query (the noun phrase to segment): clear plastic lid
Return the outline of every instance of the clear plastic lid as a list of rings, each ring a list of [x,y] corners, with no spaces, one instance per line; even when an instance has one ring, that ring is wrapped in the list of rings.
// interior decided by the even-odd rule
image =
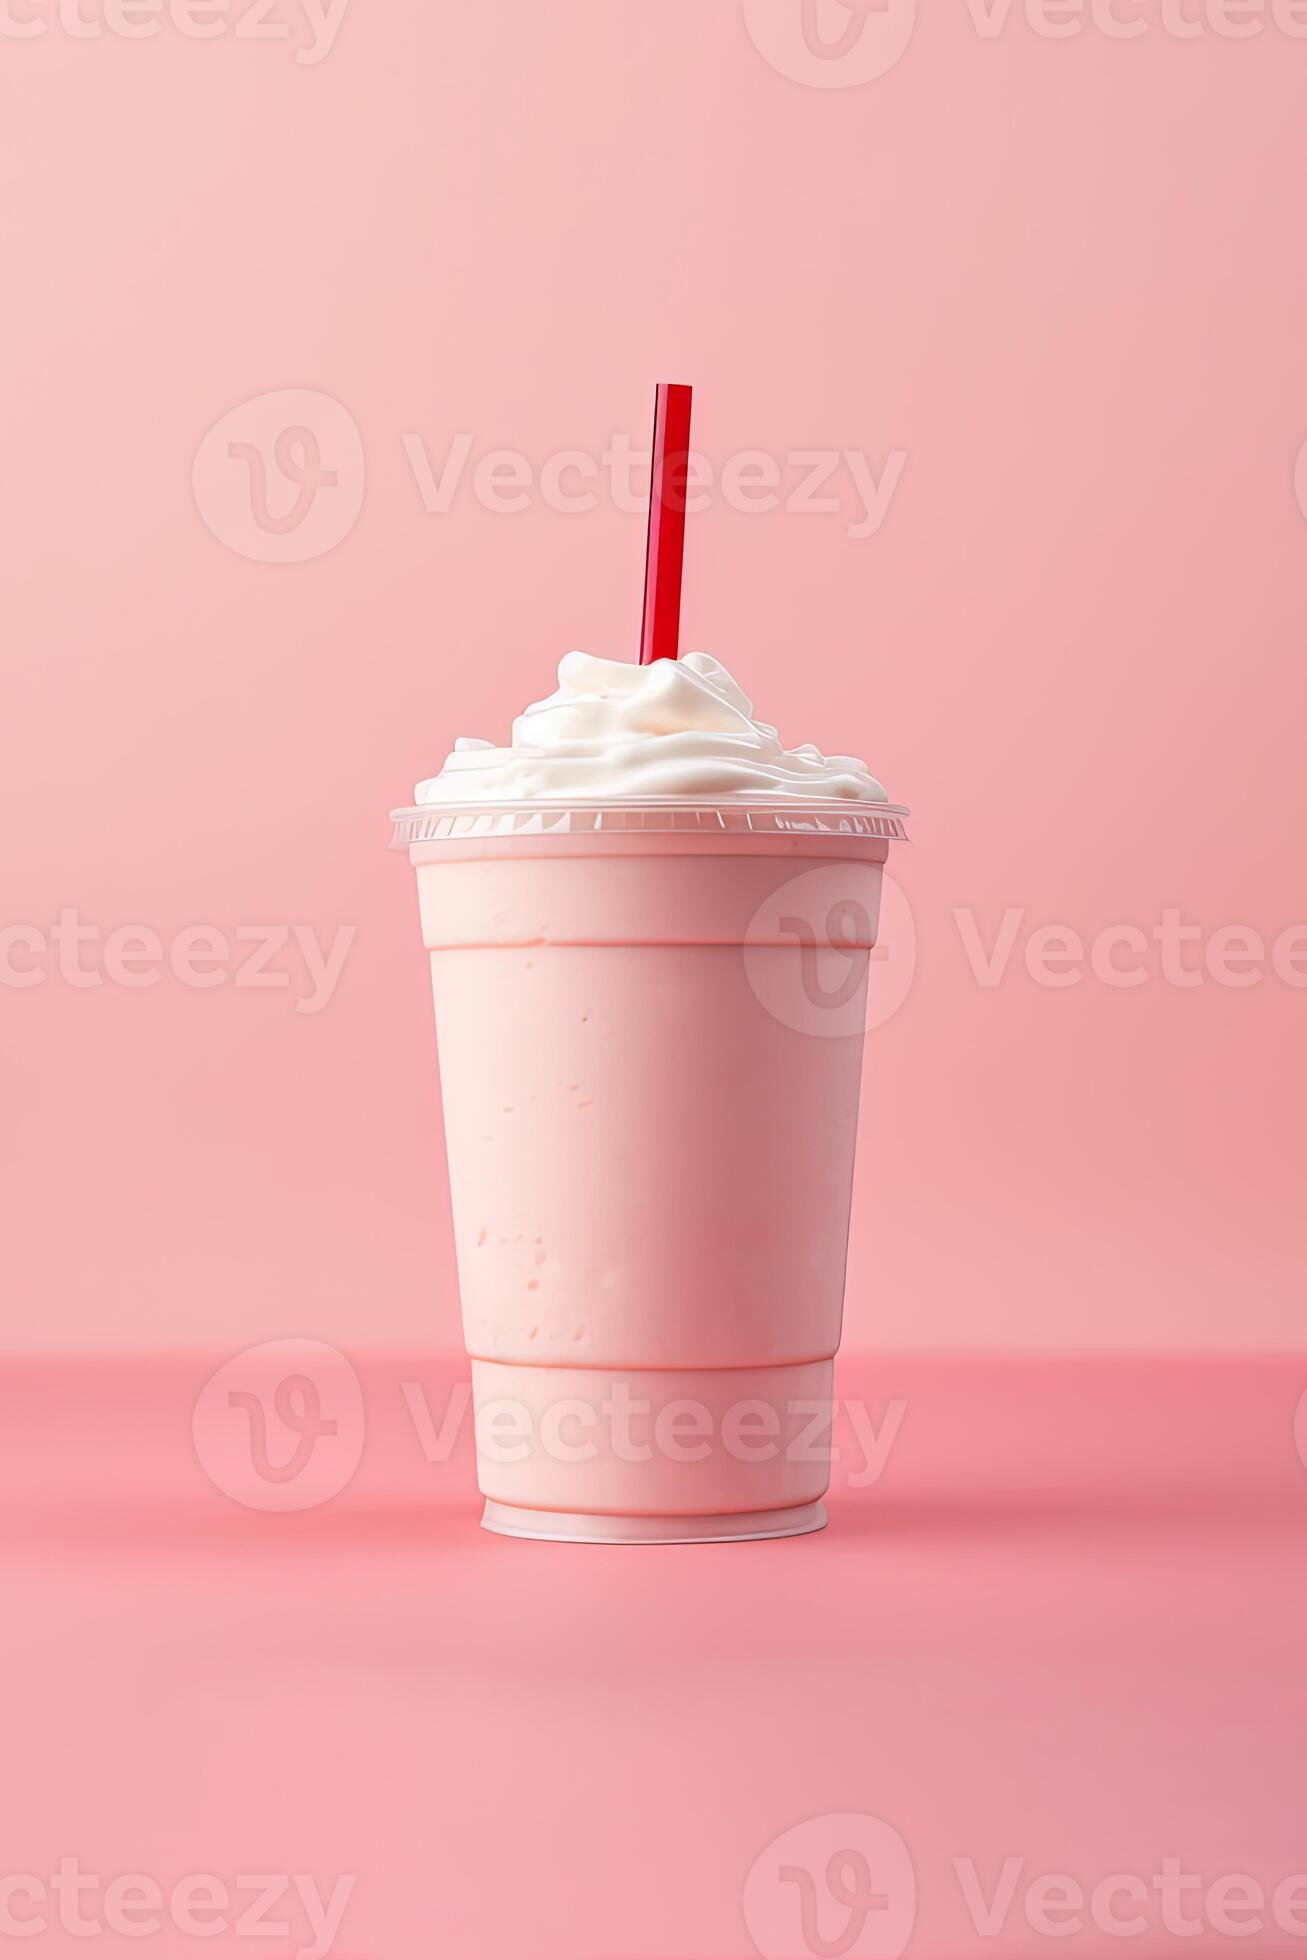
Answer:
[[[643,833],[751,834],[765,836],[805,834],[907,841],[905,806],[854,799],[755,798],[716,803],[668,797],[595,802],[543,799],[527,802],[485,802],[418,806],[393,810],[391,848],[402,849],[444,841],[499,837]]]

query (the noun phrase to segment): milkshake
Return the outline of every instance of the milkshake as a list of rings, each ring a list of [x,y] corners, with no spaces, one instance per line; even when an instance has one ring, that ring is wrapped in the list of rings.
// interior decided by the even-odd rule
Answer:
[[[489,1528],[511,1535],[618,1543],[686,1542],[796,1535],[825,1522],[833,1361],[840,1333],[869,955],[875,940],[883,862],[905,819],[859,759],[783,746],[724,667],[703,653],[636,666],[568,653],[553,693],[518,717],[507,747],[464,738],[394,826],[417,871],[423,939],[430,954],[464,1333],[472,1367],[479,1481]]]

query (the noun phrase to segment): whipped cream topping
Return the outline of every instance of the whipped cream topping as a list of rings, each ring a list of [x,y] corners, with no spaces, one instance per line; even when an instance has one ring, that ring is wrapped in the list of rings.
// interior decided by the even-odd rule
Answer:
[[[725,799],[761,797],[836,798],[885,801],[886,792],[858,758],[824,754],[809,744],[786,751],[772,727],[754,719],[752,703],[720,662],[701,652],[642,665],[605,660],[574,650],[559,662],[557,692],[530,706],[514,721],[510,747],[459,737],[440,774],[416,786],[418,804],[661,797]]]

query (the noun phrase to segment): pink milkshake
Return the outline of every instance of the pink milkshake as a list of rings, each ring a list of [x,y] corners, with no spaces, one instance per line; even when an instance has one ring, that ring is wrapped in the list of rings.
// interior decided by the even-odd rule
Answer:
[[[488,1528],[511,1535],[623,1543],[779,1537],[820,1528],[828,1480],[833,1358],[839,1343],[868,973],[888,844],[904,836],[903,816],[858,760],[784,748],[725,670],[703,654],[638,666],[567,655],[556,692],[518,718],[509,748],[463,741],[395,827],[417,870],[424,942],[430,951],[464,1331],[472,1366],[479,1478]]]

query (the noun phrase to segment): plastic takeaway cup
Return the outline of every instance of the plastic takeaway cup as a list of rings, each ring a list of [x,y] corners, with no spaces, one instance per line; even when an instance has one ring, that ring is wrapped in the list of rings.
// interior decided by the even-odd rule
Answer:
[[[821,1528],[829,1476],[833,1362],[840,1334],[868,975],[888,844],[906,836],[900,807],[832,799],[813,803],[436,806],[394,812],[394,842],[416,866],[422,928],[431,966],[463,1325],[472,1371],[479,1483],[486,1527],[506,1535],[608,1543],[700,1542],[788,1536]]]

